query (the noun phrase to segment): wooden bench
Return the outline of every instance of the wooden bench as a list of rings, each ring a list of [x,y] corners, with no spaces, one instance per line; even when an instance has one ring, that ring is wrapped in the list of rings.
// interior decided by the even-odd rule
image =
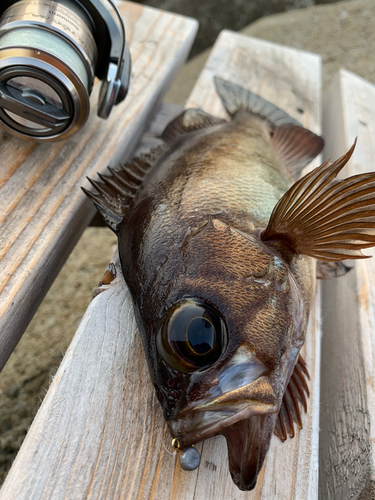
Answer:
[[[195,20],[128,2],[118,2],[124,19],[133,63],[133,78],[129,94],[125,102],[115,108],[107,122],[96,117],[96,110],[100,85],[95,85],[91,99],[92,112],[86,126],[76,135],[67,141],[41,145],[15,138],[0,130],[0,304],[0,371],[20,338],[48,289],[71,251],[95,213],[94,207],[82,194],[80,187],[86,182],[86,177],[126,159],[134,150],[149,120],[176,73],[185,61],[196,34],[197,24]]]
[[[295,438],[281,443],[275,436],[254,492],[240,492],[231,480],[228,469],[226,445],[223,436],[212,438],[197,446],[202,456],[201,466],[193,472],[185,472],[180,468],[177,457],[171,450],[171,440],[149,378],[147,366],[133,316],[130,295],[123,280],[116,255],[113,260],[118,277],[92,301],[53,381],[0,493],[0,500],[79,499],[198,499],[307,499],[316,500],[318,496],[319,378],[320,374],[320,286],[317,287],[317,299],[311,315],[307,339],[303,351],[311,376],[308,410],[303,417],[304,430],[296,432]],[[200,107],[212,114],[225,117],[225,112],[213,86],[213,76],[218,75],[244,86],[274,102],[316,133],[321,133],[321,61],[319,56],[223,31],[220,36],[190,96],[187,107]],[[309,169],[320,163],[318,158]]]
[[[368,255],[373,255],[372,259],[353,262],[354,269],[340,279],[323,282],[323,333],[322,346],[320,468],[319,499],[352,499],[371,500],[375,499],[375,258],[374,248],[363,251]],[[343,177],[375,170],[375,86],[347,71],[341,70],[335,77],[323,100],[323,133],[326,143],[323,159],[336,158],[347,151],[357,137],[357,146],[352,158],[342,173]]]

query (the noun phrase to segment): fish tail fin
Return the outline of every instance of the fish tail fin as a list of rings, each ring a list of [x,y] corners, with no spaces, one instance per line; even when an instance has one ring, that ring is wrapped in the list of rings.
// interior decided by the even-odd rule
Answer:
[[[272,142],[280,157],[287,169],[294,179],[298,179],[304,167],[307,165],[320,153],[324,146],[324,142],[322,138],[310,131],[304,128],[300,123],[274,104],[266,100],[260,96],[238,85],[219,77],[215,76],[214,81],[216,89],[228,114],[233,117],[239,111],[245,111],[266,120],[270,125],[272,133]]]
[[[294,424],[298,424],[299,428],[303,429],[301,413],[302,406],[305,412],[307,411],[307,397],[310,395],[307,382],[310,377],[304,360],[300,354],[297,362],[290,380],[284,395],[274,430],[275,435],[279,437],[281,441],[285,441],[288,436],[291,438],[295,437]]]
[[[370,257],[362,254],[362,249],[375,246],[375,172],[356,175],[343,180],[337,180],[336,177],[351,157],[355,147],[356,141],[347,153],[332,164],[328,161],[297,181],[284,195],[275,206],[266,229],[260,236],[263,241],[280,241],[286,244],[298,254],[308,255],[319,260],[332,261],[338,261],[346,259],[361,259]]]
[[[217,76],[214,77],[215,88],[219,95],[226,110],[230,116],[234,116],[238,111],[243,110],[259,116],[269,121],[275,127],[286,124],[293,124],[302,127],[301,123],[294,119],[287,113],[272,103],[258,95],[240,86]]]

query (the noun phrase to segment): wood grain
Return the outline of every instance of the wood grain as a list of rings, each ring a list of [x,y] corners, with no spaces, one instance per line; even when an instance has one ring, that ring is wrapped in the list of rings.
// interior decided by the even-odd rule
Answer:
[[[88,122],[82,131],[67,141],[51,144],[39,145],[12,137],[4,131],[0,131],[0,354],[0,371],[4,365],[53,280],[95,212],[94,208],[81,191],[80,186],[89,186],[86,177],[117,163],[132,153],[158,102],[171,83],[174,76],[187,57],[197,29],[197,21],[124,1],[120,7],[126,26],[133,64],[133,77],[130,92],[125,102],[115,107],[109,119],[105,121],[96,116],[99,88],[99,83],[94,88],[91,100],[92,111]]]
[[[323,294],[324,311],[323,318],[322,360],[322,387],[320,459],[321,472],[319,490],[319,499],[373,499],[375,491],[375,276],[375,259],[368,260],[353,262],[354,269],[344,277],[324,283]],[[342,173],[343,177],[375,170],[375,87],[348,71],[341,70],[335,77],[331,87],[324,95],[323,118],[323,132],[326,142],[324,157],[335,159],[345,153],[358,137],[357,146],[352,158]],[[375,256],[375,249],[368,249],[365,254]]]
[[[117,277],[90,305],[0,493],[0,499],[99,499],[206,500],[214,498],[218,500],[256,500],[317,499],[318,463],[320,342],[320,292],[318,286],[317,299],[311,315],[306,343],[303,351],[311,376],[310,390],[312,394],[308,404],[308,413],[303,415],[304,429],[283,444],[275,437],[254,492],[240,492],[229,476],[225,439],[219,436],[198,444],[202,459],[200,467],[191,473],[180,469],[177,456],[171,452],[171,441],[150,381],[139,335],[136,330],[130,297],[115,258]],[[239,82],[270,99],[304,121],[315,132],[320,132],[320,57],[231,33],[225,31],[220,36],[189,100],[189,106],[200,106],[219,115],[225,114],[211,83],[214,74]],[[297,109],[303,109],[303,117]]]

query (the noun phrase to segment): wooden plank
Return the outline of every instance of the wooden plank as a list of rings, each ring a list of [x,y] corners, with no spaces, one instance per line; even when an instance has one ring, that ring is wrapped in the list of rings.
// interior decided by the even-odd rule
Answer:
[[[316,500],[317,496],[318,468],[317,461],[319,423],[320,322],[319,291],[311,316],[304,353],[312,378],[310,385],[312,396],[309,401],[307,415],[303,415],[304,429],[283,444],[277,438],[273,438],[270,451],[254,492],[240,492],[229,476],[225,439],[219,436],[197,445],[202,455],[201,467],[191,473],[180,469],[176,455],[171,452],[171,439],[150,381],[140,339],[137,333],[128,291],[117,264],[117,277],[106,290],[92,301],[19,453],[0,494],[0,500],[52,498],[97,499],[197,499],[264,499],[284,500],[290,498]],[[216,74],[240,83],[281,106],[315,132],[320,133],[320,57],[227,32],[222,32],[189,100],[189,106],[201,106],[207,111],[224,116],[224,111],[213,88],[212,77]]]
[[[155,107],[173,79],[174,75],[186,59],[197,30],[197,24],[195,20],[128,2],[122,2],[120,8],[125,22],[133,63],[133,78],[129,95],[123,104],[115,107],[109,120],[103,121],[96,116],[99,88],[99,83],[95,86],[91,99],[92,112],[89,121],[80,133],[66,141],[47,145],[39,145],[12,137],[2,130],[0,136],[1,165],[0,172],[0,371],[5,363],[53,280],[83,231],[95,213],[93,207],[80,190],[80,186],[87,184],[86,177],[117,163],[130,155],[138,141]]]
[[[322,376],[321,434],[319,499],[375,499],[375,258],[351,263],[355,268],[343,277],[323,284],[323,303]],[[353,157],[342,173],[343,177],[375,170],[375,86],[347,71],[341,70],[324,96],[323,117],[323,132],[326,142],[324,157],[335,159],[345,153],[358,136],[358,141]],[[374,249],[368,249],[363,253],[374,256]]]

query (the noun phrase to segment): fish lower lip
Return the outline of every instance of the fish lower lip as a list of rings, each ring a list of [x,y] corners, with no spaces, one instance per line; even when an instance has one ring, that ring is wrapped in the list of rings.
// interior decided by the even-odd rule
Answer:
[[[226,428],[223,433],[227,442],[230,473],[234,482],[241,491],[249,491],[254,489],[256,485],[258,475],[262,467],[270,442],[272,436],[274,420],[272,415],[267,416],[257,416],[242,420]]]
[[[183,419],[178,419],[169,421],[168,424],[173,437],[178,438],[183,447],[189,446],[214,435],[218,433],[221,427],[229,420],[235,416],[235,411],[230,411],[226,412],[222,411],[207,411],[205,412],[192,412]]]

